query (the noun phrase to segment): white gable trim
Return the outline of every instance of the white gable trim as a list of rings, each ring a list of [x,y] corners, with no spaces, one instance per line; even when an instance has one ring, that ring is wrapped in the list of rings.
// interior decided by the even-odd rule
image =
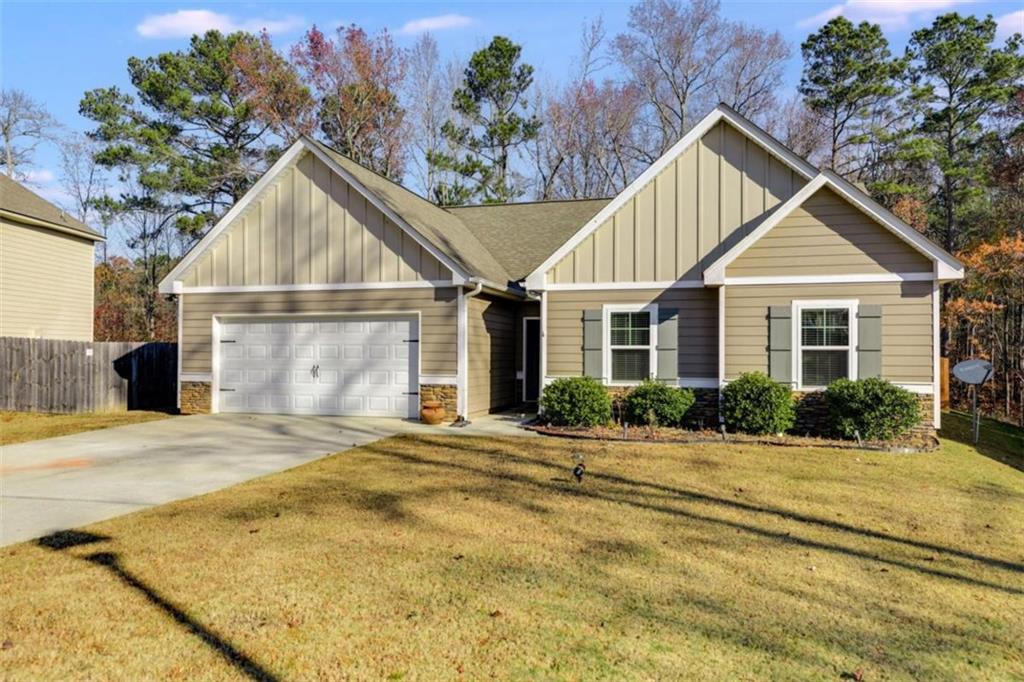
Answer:
[[[935,278],[941,281],[960,279],[964,277],[963,266],[957,260],[906,224],[880,207],[876,202],[830,172],[822,172],[777,209],[774,213],[707,268],[704,272],[705,285],[718,286],[729,283],[725,274],[726,268],[757,241],[820,189],[824,187],[830,188],[864,213],[935,263]]]
[[[182,293],[184,289],[182,279],[192,267],[217,241],[220,236],[277,178],[281,173],[296,162],[306,150],[310,152],[353,187],[393,222],[410,235],[413,239],[453,273],[451,284],[461,284],[467,282],[470,276],[451,259],[440,251],[417,231],[314,144],[300,137],[285,152],[243,196],[183,258],[178,264],[159,284],[159,293],[170,294]],[[311,289],[328,288],[331,285],[311,285]]]
[[[685,151],[719,123],[724,120],[741,131],[751,140],[782,160],[794,170],[808,180],[818,175],[818,170],[755,125],[726,106],[720,104],[650,166],[526,278],[526,289],[541,290],[546,287],[546,273],[572,251],[585,239],[652,181]]]

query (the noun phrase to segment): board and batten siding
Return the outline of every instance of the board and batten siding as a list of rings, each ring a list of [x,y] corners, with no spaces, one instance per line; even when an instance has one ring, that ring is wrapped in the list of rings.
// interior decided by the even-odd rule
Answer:
[[[772,208],[791,197],[807,182],[783,162],[728,123],[721,122],[683,152],[647,185],[590,235],[548,273],[548,282],[555,283],[646,282],[651,281],[699,280],[705,267],[757,226]]]
[[[932,282],[888,282],[855,284],[747,285],[725,287],[725,380],[731,380],[748,371],[768,372],[768,306],[788,306],[795,300],[836,299],[856,299],[861,304],[882,305],[882,378],[899,383],[932,383],[933,365]]]
[[[515,404],[516,351],[514,345],[517,337],[515,327],[518,317],[516,303],[498,298],[480,295],[467,299],[468,360],[468,409],[470,417]]]
[[[94,284],[94,243],[90,240],[0,218],[0,336],[45,338],[84,341],[93,340]]]
[[[451,272],[406,232],[388,218],[362,194],[347,183],[314,155],[306,151],[293,165],[284,169],[278,178],[229,225],[215,243],[182,278],[185,287],[303,284],[451,280]]]
[[[547,376],[578,376],[583,374],[583,314],[585,310],[600,310],[605,303],[645,305],[655,303],[661,308],[673,308],[678,310],[678,376],[690,378],[717,378],[718,338],[717,312],[718,300],[717,290],[700,288],[675,288],[662,290],[623,290],[555,291],[547,292]]]
[[[828,188],[822,188],[759,239],[726,268],[727,277],[840,274],[925,273],[932,272],[933,264],[929,259]]]
[[[348,313],[420,313],[420,372],[424,374],[454,376],[457,372],[457,347],[455,330],[457,323],[457,293],[455,288],[424,288],[385,290],[367,290],[183,294],[182,308],[181,371],[186,374],[204,374],[212,372],[212,318],[218,315],[332,315]]]

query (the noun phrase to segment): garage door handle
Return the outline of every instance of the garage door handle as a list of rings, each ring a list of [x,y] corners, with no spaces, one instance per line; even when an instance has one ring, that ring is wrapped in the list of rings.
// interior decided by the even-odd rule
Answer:
[[[419,341],[418,339],[414,339],[412,340],[403,340],[403,342],[408,343],[418,343]]]

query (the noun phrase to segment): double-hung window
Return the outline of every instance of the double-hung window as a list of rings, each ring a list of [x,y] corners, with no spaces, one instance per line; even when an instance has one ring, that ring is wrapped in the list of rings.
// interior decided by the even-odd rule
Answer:
[[[655,354],[657,309],[653,306],[631,309],[618,309],[612,306],[606,306],[606,347],[608,351],[606,358],[606,371],[612,383],[635,383],[652,376]]]
[[[840,378],[855,378],[855,350],[852,340],[855,333],[856,302],[831,303],[819,302],[804,302],[796,305],[794,320],[799,326],[797,333],[797,365],[800,388],[823,388]]]

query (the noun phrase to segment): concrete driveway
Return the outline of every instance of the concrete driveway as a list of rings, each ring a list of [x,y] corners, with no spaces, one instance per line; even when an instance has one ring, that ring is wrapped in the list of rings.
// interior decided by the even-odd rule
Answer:
[[[83,433],[0,448],[0,546],[39,537],[54,531],[77,527],[144,508],[213,491],[399,433],[419,433],[473,435],[523,435],[530,433],[515,428],[516,418],[497,415],[477,420],[467,428],[431,427],[395,419],[253,415],[208,415],[183,417]]]

